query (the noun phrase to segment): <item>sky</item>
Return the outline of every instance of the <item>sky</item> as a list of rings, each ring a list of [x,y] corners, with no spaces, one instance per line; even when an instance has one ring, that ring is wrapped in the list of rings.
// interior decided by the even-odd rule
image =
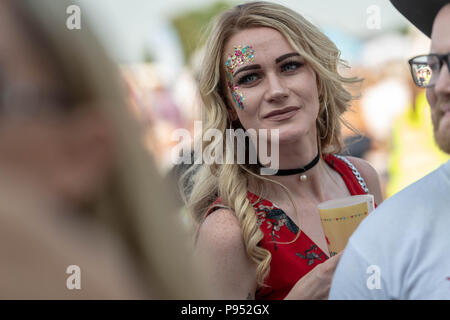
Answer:
[[[170,66],[171,72],[176,73],[184,66],[182,50],[176,32],[170,24],[170,18],[184,12],[213,4],[216,0],[78,0],[81,9],[110,53],[118,62],[130,64],[142,62],[146,48],[150,50],[156,61],[161,64]],[[310,0],[274,0],[273,2],[279,3],[297,11],[321,29],[336,43],[343,53],[343,58],[352,62],[361,45],[361,41],[366,41],[376,38],[393,30],[398,30],[409,25],[407,21],[387,0],[322,0],[318,1]],[[237,1],[229,0],[230,5],[249,1]]]

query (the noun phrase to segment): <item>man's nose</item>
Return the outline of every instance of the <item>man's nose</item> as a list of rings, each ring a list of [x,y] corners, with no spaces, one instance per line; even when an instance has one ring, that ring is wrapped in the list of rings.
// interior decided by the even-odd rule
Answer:
[[[268,85],[265,97],[268,102],[278,102],[283,100],[289,97],[289,90],[285,83],[284,82],[280,77],[279,75],[275,74],[268,74],[267,77],[267,81]]]

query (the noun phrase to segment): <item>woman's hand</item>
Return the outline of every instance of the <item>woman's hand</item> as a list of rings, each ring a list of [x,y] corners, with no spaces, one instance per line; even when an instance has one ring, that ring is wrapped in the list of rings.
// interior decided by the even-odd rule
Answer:
[[[330,258],[326,261],[318,265],[297,282],[285,298],[287,300],[291,299],[302,300],[324,300],[328,299],[330,289],[333,276],[337,265],[342,254],[342,251],[340,253]]]

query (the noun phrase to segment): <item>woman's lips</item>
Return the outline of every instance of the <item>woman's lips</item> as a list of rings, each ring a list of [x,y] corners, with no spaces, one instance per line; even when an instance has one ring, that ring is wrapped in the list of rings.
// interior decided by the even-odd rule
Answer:
[[[295,115],[300,108],[296,107],[289,107],[282,109],[273,111],[268,114],[265,117],[264,115],[264,119],[275,120],[283,120],[288,119]]]

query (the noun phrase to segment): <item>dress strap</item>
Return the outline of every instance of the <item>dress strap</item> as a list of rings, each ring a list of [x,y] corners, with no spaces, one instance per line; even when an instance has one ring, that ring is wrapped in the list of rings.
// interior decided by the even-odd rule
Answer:
[[[209,214],[210,214],[216,210],[222,207],[223,207],[223,203],[221,198],[219,196],[209,207],[204,216],[205,219]]]
[[[359,172],[353,164],[344,156],[331,154],[323,155],[324,160],[335,170],[340,174],[346,184],[348,189],[352,195],[364,194],[368,194],[369,192],[365,181]]]
[[[352,172],[358,181],[364,191],[365,191],[368,195],[369,191],[365,182],[365,181],[357,169],[346,157],[339,155],[334,155],[334,156],[343,161],[349,166],[352,171]]]
[[[324,160],[335,170],[341,175],[349,190],[352,195],[364,194],[368,194],[369,192],[365,181],[357,169],[345,156],[331,154],[327,154],[323,156]],[[210,205],[204,217],[206,218],[207,216],[216,210],[224,207],[223,200],[219,197]],[[247,197],[253,205],[260,198],[248,191]]]

